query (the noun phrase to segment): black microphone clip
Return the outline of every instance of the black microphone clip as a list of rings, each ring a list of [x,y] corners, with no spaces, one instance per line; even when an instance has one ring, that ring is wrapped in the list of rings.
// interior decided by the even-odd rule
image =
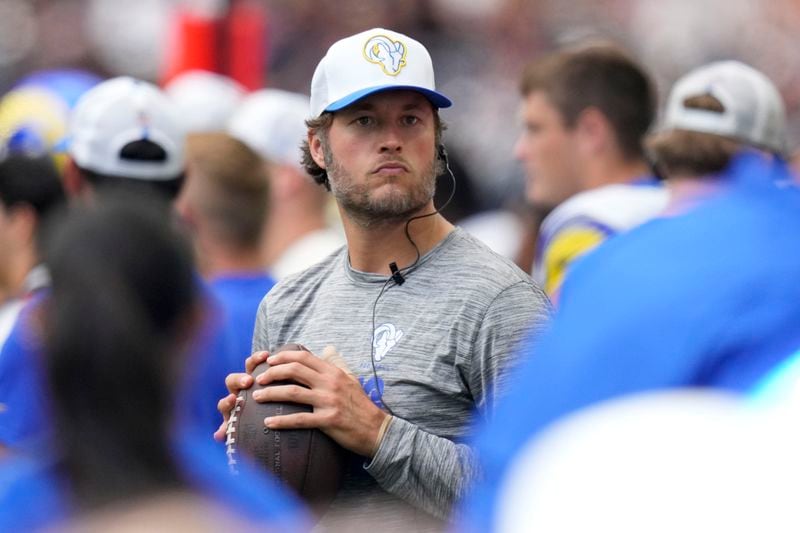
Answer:
[[[397,285],[402,285],[405,281],[404,277],[398,268],[396,262],[390,262],[389,266],[391,273],[391,278],[395,283]]]

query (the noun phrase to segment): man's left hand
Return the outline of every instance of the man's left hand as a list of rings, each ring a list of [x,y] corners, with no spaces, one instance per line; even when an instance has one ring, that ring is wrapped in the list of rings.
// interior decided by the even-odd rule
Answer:
[[[271,368],[256,377],[256,383],[263,385],[277,381],[290,380],[303,385],[291,384],[268,387],[254,392],[252,397],[259,402],[292,402],[312,405],[313,413],[296,413],[272,417],[265,420],[265,425],[271,429],[319,428],[342,446],[358,454],[369,458],[373,456],[382,425],[388,415],[372,402],[354,377],[336,366],[306,351],[290,351],[286,350],[270,356],[267,361]]]

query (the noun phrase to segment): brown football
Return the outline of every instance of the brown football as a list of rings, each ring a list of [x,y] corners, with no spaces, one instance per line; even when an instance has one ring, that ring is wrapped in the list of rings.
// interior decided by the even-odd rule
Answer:
[[[286,485],[290,487],[319,513],[332,501],[341,485],[348,456],[345,450],[319,429],[270,430],[263,424],[266,417],[313,411],[310,405],[287,402],[257,403],[252,396],[254,391],[267,387],[291,383],[285,380],[262,386],[257,384],[249,389],[240,391],[227,428],[227,447],[228,461],[232,471],[236,474],[242,453],[265,468]],[[288,350],[307,350],[301,344],[286,344],[272,353]],[[252,375],[257,376],[269,368],[268,363],[264,362],[257,366]]]

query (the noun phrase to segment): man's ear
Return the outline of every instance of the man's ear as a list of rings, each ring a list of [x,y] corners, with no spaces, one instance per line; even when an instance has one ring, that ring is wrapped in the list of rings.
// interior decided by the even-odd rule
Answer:
[[[33,243],[35,240],[38,218],[35,209],[29,204],[20,203],[9,208],[9,214],[10,224],[18,238],[27,243]]]
[[[607,117],[600,110],[595,107],[589,107],[581,112],[577,119],[574,130],[578,135],[581,149],[590,154],[595,154],[606,149],[612,138],[612,127]]]
[[[284,202],[290,200],[295,197],[298,193],[309,180],[305,174],[301,173],[292,165],[283,163],[277,163],[269,165],[270,185],[270,195],[273,200],[277,202]]]
[[[319,135],[314,133],[311,129],[308,132],[308,143],[311,156],[314,161],[320,168],[324,169],[326,168],[325,163],[324,151],[322,141]]]
[[[63,186],[67,196],[71,198],[79,196],[85,187],[85,180],[80,170],[74,161],[70,158],[64,168],[63,173]]]
[[[196,224],[197,216],[196,218],[195,210],[189,197],[190,192],[189,191],[188,183],[185,182],[177,198],[174,200],[173,205],[174,210],[183,221],[186,224],[190,227],[194,228]]]

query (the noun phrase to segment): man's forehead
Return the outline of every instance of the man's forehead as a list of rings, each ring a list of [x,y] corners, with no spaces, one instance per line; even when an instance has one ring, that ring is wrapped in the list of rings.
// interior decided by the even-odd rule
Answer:
[[[522,97],[522,104],[529,107],[544,108],[556,108],[555,104],[550,94],[546,91],[537,89],[529,92]]]
[[[548,93],[536,90],[531,92],[524,96],[519,105],[519,114],[523,120],[534,117],[554,117],[559,120],[563,120],[563,114],[559,108]]]
[[[385,91],[377,92],[359,100],[338,112],[354,112],[366,110],[374,110],[380,107],[398,107],[405,110],[420,109],[428,109],[433,110],[433,107],[427,98],[418,92],[411,90],[396,89]]]

